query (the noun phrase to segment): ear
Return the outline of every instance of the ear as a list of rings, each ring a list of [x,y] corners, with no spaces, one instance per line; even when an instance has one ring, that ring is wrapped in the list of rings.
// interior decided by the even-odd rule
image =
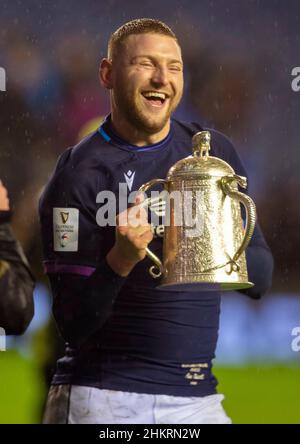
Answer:
[[[100,82],[104,88],[108,89],[112,89],[112,63],[110,59],[104,58],[102,60],[100,64],[99,71],[99,76]]]

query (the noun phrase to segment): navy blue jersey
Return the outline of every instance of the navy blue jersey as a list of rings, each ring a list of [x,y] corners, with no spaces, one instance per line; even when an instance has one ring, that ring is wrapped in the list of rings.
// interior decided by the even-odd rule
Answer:
[[[53,384],[76,384],[123,391],[180,396],[204,396],[216,393],[217,382],[211,371],[218,335],[221,295],[217,292],[182,292],[162,291],[154,288],[160,283],[149,275],[148,270],[152,264],[147,257],[136,265],[127,278],[121,277],[110,268],[105,259],[115,240],[115,226],[98,226],[97,217],[104,204],[98,194],[104,190],[111,190],[116,197],[116,204],[118,209],[119,183],[125,184],[130,191],[138,190],[141,185],[154,178],[165,178],[169,169],[179,160],[192,154],[192,136],[203,128],[196,124],[187,124],[172,118],[170,132],[164,140],[157,144],[142,147],[132,146],[113,132],[109,116],[101,127],[77,145],[65,151],[61,156],[54,172],[40,199],[40,217],[46,270],[49,276],[53,297],[53,312],[60,331],[66,342],[66,354],[58,362]],[[249,279],[255,284],[253,288],[241,291],[251,297],[258,298],[270,287],[273,263],[271,254],[257,223],[253,237],[246,251]],[[212,138],[210,154],[228,162],[238,175],[247,176],[233,145],[225,136],[214,130],[210,130]],[[156,226],[154,238],[150,245],[151,250],[162,258],[162,231]]]

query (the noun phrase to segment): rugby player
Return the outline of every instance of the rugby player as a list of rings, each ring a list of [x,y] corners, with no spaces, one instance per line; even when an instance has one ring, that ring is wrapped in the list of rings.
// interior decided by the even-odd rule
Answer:
[[[218,336],[221,293],[216,291],[198,293],[162,291],[155,288],[159,283],[148,274],[150,261],[146,256],[146,248],[151,241],[151,249],[161,258],[163,232],[157,227],[152,231],[145,210],[139,209],[139,225],[133,224],[131,216],[136,206],[125,208],[117,218],[117,226],[98,224],[97,214],[105,203],[98,196],[103,191],[113,192],[119,203],[119,183],[126,183],[128,191],[137,191],[142,184],[154,178],[165,178],[172,165],[191,154],[192,135],[204,129],[200,123],[185,123],[172,117],[183,93],[183,63],[181,49],[174,32],[161,21],[150,19],[137,19],[122,25],[110,38],[107,57],[102,60],[99,73],[102,86],[110,91],[111,111],[99,128],[78,144],[66,150],[61,156],[40,201],[40,217],[46,270],[50,280],[53,296],[53,312],[60,331],[66,343],[65,355],[58,361],[49,394],[44,419],[44,423],[139,423],[150,424],[183,423],[231,423],[222,406],[223,395],[216,393],[217,381],[211,370]],[[258,223],[246,253],[250,280],[255,284],[253,288],[240,292],[258,300],[271,286],[273,259]],[[246,176],[246,172],[231,142],[217,130],[210,130],[212,138],[211,154],[228,162],[239,175]],[[141,201],[137,195],[135,205]]]

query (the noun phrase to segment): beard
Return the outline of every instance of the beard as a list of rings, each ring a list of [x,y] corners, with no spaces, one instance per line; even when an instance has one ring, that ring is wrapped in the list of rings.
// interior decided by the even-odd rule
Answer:
[[[169,97],[167,106],[160,112],[154,111],[152,114],[150,110],[147,111],[146,107],[143,103],[143,99],[140,92],[136,92],[133,94],[124,88],[118,88],[118,91],[122,91],[121,93],[114,91],[113,96],[113,100],[121,115],[125,116],[126,120],[138,131],[150,135],[154,134],[162,130],[169,120],[172,114],[175,110],[180,100],[181,96],[176,99]]]

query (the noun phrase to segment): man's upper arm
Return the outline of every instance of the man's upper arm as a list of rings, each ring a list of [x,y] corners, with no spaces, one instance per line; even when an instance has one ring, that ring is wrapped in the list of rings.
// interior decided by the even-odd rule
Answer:
[[[80,344],[99,329],[110,314],[113,303],[125,279],[115,274],[108,265],[105,258],[110,247],[111,237],[111,228],[99,227],[96,222],[96,198],[99,182],[96,170],[86,171],[75,168],[71,161],[71,152],[65,162],[60,161],[56,170],[45,190],[41,198],[39,206],[45,264],[45,268],[50,280],[54,300],[53,309],[58,326],[65,340],[76,346]]]

